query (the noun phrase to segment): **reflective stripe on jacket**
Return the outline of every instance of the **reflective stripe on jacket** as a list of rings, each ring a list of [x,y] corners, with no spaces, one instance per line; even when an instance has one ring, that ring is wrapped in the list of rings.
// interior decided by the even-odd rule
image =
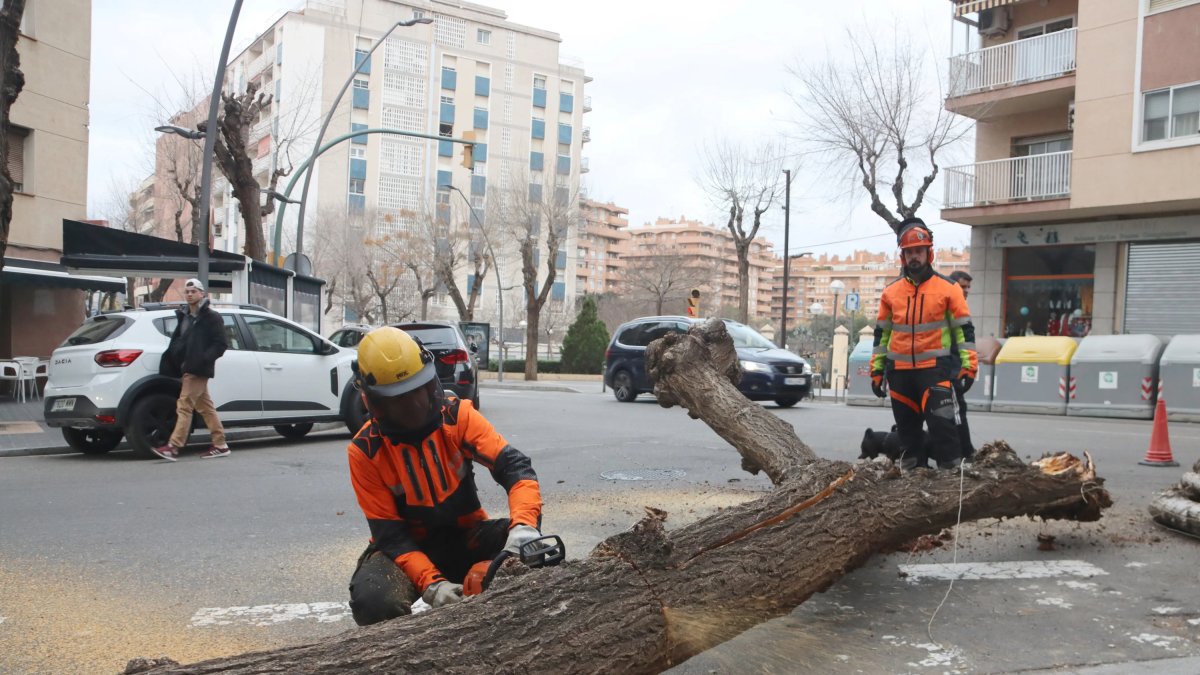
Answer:
[[[488,517],[478,501],[473,466],[480,463],[507,492],[511,525],[524,524],[537,528],[542,504],[537,479],[528,457],[511,446],[469,402],[450,397],[443,409],[444,425],[416,446],[392,441],[380,434],[377,422],[373,418],[358,433],[348,446],[351,482],[377,548],[393,559],[420,591],[444,577],[421,549],[421,542],[447,528],[465,530]]]
[[[974,378],[977,368],[974,331],[967,303],[960,286],[940,274],[932,273],[925,281],[915,282],[905,274],[886,287],[882,296],[875,329],[872,372],[883,372],[889,361],[894,369],[901,370],[932,368],[941,363],[951,362],[960,367],[950,377],[956,376],[960,370],[967,370]]]

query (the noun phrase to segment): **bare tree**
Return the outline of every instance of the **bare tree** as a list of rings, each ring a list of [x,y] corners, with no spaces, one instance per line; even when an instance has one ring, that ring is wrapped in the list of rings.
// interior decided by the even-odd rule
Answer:
[[[498,211],[505,237],[517,245],[521,263],[521,282],[525,298],[525,380],[537,380],[537,351],[541,310],[551,296],[558,274],[559,257],[567,254],[560,249],[565,245],[570,224],[578,221],[578,193],[567,184],[559,184],[558,174],[551,172],[526,173],[514,171],[506,175],[503,185],[488,198],[499,200]]]
[[[780,194],[780,185],[783,178],[782,169],[783,147],[768,141],[749,149],[727,139],[719,139],[705,146],[702,155],[700,184],[717,206],[728,213],[727,226],[733,240],[738,265],[739,321],[747,323],[750,315],[749,298],[751,245],[760,228],[762,215],[770,209]],[[747,215],[751,222],[748,228],[745,222]]]
[[[369,254],[368,245],[369,233],[363,218],[347,216],[340,208],[321,209],[316,215],[312,252],[314,273],[327,281],[328,300],[324,312],[328,313],[336,306],[347,309],[356,316],[358,321],[371,324],[376,322],[378,315],[377,297],[367,276]]]
[[[410,231],[400,233],[393,238],[393,246],[403,249],[407,267],[412,273],[421,294],[426,301],[440,291],[446,293],[453,303],[461,321],[473,321],[479,305],[483,282],[492,266],[479,225],[483,218],[482,214],[471,215],[465,205],[460,206],[452,200],[440,202],[420,213],[402,212],[402,217],[412,224]],[[460,283],[460,273],[468,269],[474,281],[466,290]],[[440,200],[453,196],[447,191],[439,191],[436,197]]]
[[[673,247],[655,244],[626,257],[629,261],[637,263],[626,267],[623,282],[627,298],[641,305],[652,306],[652,313],[662,315],[668,300],[682,308],[685,304],[687,293],[693,288],[707,288],[719,271],[710,259],[686,254]]]
[[[819,63],[788,68],[799,88],[790,95],[797,106],[801,140],[816,154],[824,156],[832,167],[862,186],[871,199],[871,209],[895,231],[903,219],[915,216],[939,170],[937,154],[961,138],[969,127],[943,109],[941,92],[928,93],[926,85],[930,73],[925,53],[915,49],[907,38],[897,32],[890,42],[857,28],[845,30],[848,60],[837,60],[831,55]],[[890,207],[883,202],[889,190],[895,205]],[[909,180],[915,181],[915,190],[909,190]]]
[[[2,91],[0,91],[0,267],[3,266],[11,226],[14,183],[8,167],[9,149],[10,111],[25,85],[25,77],[20,68],[20,57],[17,48],[21,22],[26,0],[7,0],[0,9],[0,75],[3,79]]]

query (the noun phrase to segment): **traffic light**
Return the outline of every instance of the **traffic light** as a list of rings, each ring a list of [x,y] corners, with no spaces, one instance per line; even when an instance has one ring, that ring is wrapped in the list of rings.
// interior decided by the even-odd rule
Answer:
[[[462,166],[473,172],[474,164],[473,152],[474,150],[474,142],[463,143],[463,159]],[[463,133],[463,138],[468,141],[474,141],[475,137],[475,131],[468,131]]]
[[[687,313],[689,317],[699,317],[700,289],[692,289],[687,301],[688,302]]]

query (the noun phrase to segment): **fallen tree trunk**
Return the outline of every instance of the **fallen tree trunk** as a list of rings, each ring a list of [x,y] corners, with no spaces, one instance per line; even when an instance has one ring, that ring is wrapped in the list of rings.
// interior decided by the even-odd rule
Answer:
[[[765,471],[777,487],[771,493],[669,533],[664,529],[665,513],[653,509],[629,531],[602,541],[588,558],[535,572],[510,563],[486,593],[457,605],[348,632],[315,644],[213,660],[188,666],[132,661],[125,673],[299,673],[367,671],[461,673],[490,672],[658,672],[729,639],[755,625],[788,612],[863,563],[876,551],[893,549],[921,535],[938,531],[961,520],[1023,516],[1095,521],[1111,502],[1090,460],[1060,454],[1026,465],[1003,443],[985,447],[974,465],[961,473],[920,471],[902,475],[887,459],[853,464],[820,459],[792,433],[789,425],[736,393],[737,359],[722,323],[710,321],[685,336],[670,336],[652,345],[647,356],[661,405],[682,405],[738,448],[748,469]]]

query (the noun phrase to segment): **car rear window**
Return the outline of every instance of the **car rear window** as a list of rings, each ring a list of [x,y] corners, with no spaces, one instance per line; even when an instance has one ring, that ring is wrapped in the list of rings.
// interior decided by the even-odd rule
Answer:
[[[430,326],[410,327],[400,326],[400,328],[414,338],[420,340],[426,347],[443,346],[457,346],[459,342],[456,331],[452,328],[441,326]]]
[[[115,336],[126,326],[128,318],[120,316],[105,316],[101,315],[86,322],[73,332],[60,346],[74,346],[94,344],[103,342]]]

